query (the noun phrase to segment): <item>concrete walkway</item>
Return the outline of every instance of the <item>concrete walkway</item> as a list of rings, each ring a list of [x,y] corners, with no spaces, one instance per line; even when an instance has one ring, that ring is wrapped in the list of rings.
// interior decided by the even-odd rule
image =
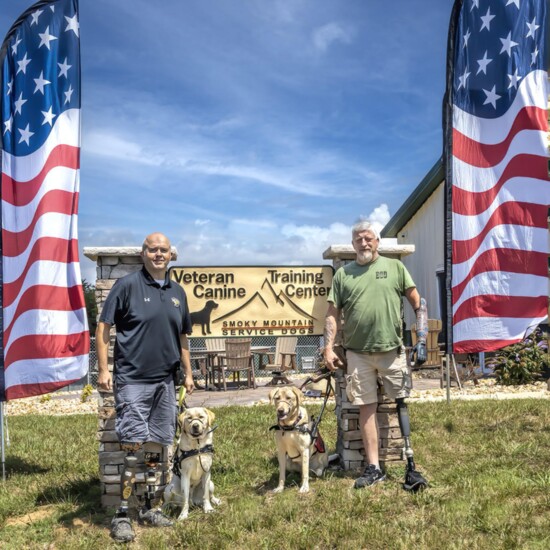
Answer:
[[[274,386],[265,386],[267,381],[259,381],[257,389],[240,388],[233,386],[226,391],[208,391],[197,389],[190,395],[186,397],[187,406],[191,407],[195,406],[216,407],[230,405],[250,405],[260,402],[268,403],[268,395]],[[413,379],[413,389],[421,391],[431,389],[440,389],[440,384],[439,379],[434,379],[422,378],[420,379]],[[299,387],[304,381],[304,379],[297,379],[293,381],[295,386]]]

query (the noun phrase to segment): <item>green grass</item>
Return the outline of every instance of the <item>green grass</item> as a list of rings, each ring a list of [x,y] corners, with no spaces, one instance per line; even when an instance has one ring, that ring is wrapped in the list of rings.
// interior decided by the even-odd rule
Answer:
[[[415,496],[401,490],[404,466],[388,467],[388,481],[373,488],[355,491],[351,472],[335,472],[311,481],[309,495],[298,495],[298,476],[289,475],[285,492],[274,496],[270,491],[276,486],[278,473],[274,440],[268,429],[275,421],[271,406],[216,408],[218,428],[215,434],[213,477],[222,506],[208,516],[196,508],[185,521],[169,529],[138,529],[138,536],[131,548],[162,549],[330,549],[334,548],[447,549],[545,549],[550,547],[550,400],[513,400],[501,402],[489,401],[419,404],[411,405],[414,449],[418,466],[431,482],[431,488]],[[6,453],[9,478],[0,488],[0,548],[108,549],[117,547],[108,536],[110,516],[100,509],[95,416],[48,417],[44,416],[9,417],[11,444]],[[334,449],[336,427],[334,415],[327,410],[320,427],[330,450]]]

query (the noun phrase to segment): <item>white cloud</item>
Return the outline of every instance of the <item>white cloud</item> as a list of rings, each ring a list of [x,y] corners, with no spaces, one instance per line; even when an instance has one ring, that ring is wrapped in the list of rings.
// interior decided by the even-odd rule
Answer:
[[[327,51],[332,44],[336,42],[347,44],[351,43],[353,36],[353,30],[337,23],[332,22],[316,29],[313,33],[313,42],[316,48],[322,52]]]
[[[390,219],[391,217],[389,210],[388,205],[383,202],[381,205],[373,209],[373,211],[367,216],[364,217],[369,220],[379,232],[380,232]]]

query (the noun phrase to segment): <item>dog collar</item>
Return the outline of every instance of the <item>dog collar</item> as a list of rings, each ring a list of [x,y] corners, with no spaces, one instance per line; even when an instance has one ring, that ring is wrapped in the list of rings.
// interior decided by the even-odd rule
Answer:
[[[307,424],[299,424],[303,418],[301,412],[298,418],[295,423],[289,426],[283,426],[279,424],[279,423],[269,428],[270,432],[271,430],[294,431],[298,431],[304,433],[310,433],[309,429]]]

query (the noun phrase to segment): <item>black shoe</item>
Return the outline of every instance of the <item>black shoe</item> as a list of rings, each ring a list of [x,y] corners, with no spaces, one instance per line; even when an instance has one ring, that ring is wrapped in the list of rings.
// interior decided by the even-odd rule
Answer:
[[[353,487],[357,489],[361,488],[374,485],[383,481],[386,479],[386,475],[378,468],[374,465],[370,463],[365,469],[361,477],[357,478]]]
[[[148,510],[144,509],[140,509],[138,516],[138,522],[142,525],[147,525],[157,527],[169,527],[173,525],[173,521],[171,520],[158,509],[152,509]]]
[[[418,471],[414,470],[407,470],[405,477],[405,481],[403,484],[403,488],[408,491],[413,492],[417,492],[422,490],[426,488],[428,484],[427,480]]]
[[[130,519],[127,517],[114,517],[111,522],[111,537],[117,542],[125,543],[133,540],[135,536]]]

